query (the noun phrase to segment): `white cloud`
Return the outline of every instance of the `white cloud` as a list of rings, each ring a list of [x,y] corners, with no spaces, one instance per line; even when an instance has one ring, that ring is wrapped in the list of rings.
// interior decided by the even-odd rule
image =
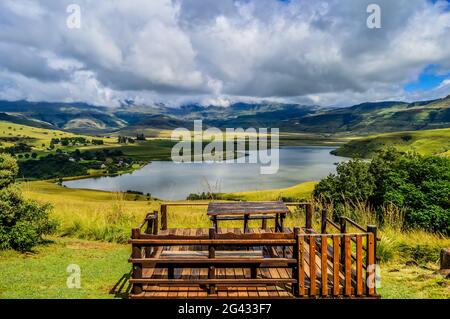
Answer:
[[[370,100],[412,99],[417,97],[417,93],[405,93],[402,86],[414,80],[428,64],[440,65],[443,70],[450,70],[450,12],[446,1],[434,3],[426,0],[378,0],[382,13],[382,29],[370,30],[366,25],[368,0],[324,1],[292,0],[288,3],[274,0],[225,0],[221,1],[199,0],[162,0],[96,1],[80,0],[82,29],[67,29],[66,24],[66,6],[74,1],[19,1],[5,0],[0,3],[0,97],[6,99],[74,100],[107,105],[117,105],[117,99],[132,98],[146,104],[157,100],[172,103],[189,100],[226,105],[230,100],[243,99],[259,100],[266,99],[306,102],[327,105],[341,105]],[[420,94],[427,95],[442,94],[449,86],[445,84],[438,89]]]

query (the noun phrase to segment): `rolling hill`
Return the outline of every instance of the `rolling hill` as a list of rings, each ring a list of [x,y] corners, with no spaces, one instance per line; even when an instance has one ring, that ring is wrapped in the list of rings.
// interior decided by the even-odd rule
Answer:
[[[339,156],[369,158],[376,152],[388,146],[392,146],[401,151],[414,151],[423,154],[430,154],[450,156],[450,129],[438,129],[434,130],[410,131],[391,133],[387,133],[378,135],[370,136],[366,138],[358,139],[351,141],[341,146],[331,153]]]
[[[332,133],[350,133],[354,135],[362,135],[401,131],[426,130],[450,127],[450,96],[441,99],[409,103],[398,101],[389,101],[370,103],[364,103],[344,108],[324,108],[316,106],[267,102],[261,103],[234,103],[227,107],[192,104],[178,107],[168,107],[163,104],[139,105],[129,101],[116,108],[95,106],[82,103],[55,103],[18,101],[14,102],[0,101],[0,117],[15,123],[41,127],[55,128],[78,133],[98,134],[116,132],[125,132],[132,135],[146,129],[173,129],[177,127],[192,127],[194,119],[202,119],[205,126],[213,126],[221,128],[234,127],[278,127],[283,132]]]

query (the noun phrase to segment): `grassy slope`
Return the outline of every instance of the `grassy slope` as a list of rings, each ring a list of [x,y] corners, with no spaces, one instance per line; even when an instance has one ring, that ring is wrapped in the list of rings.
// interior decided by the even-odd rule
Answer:
[[[0,252],[0,298],[104,298],[113,297],[109,292],[122,276],[131,270],[127,260],[129,256],[129,246],[124,244],[108,244],[103,241],[117,241],[122,242],[128,238],[130,228],[137,225],[146,212],[157,209],[159,202],[147,201],[143,196],[113,194],[99,191],[69,189],[45,182],[33,182],[22,185],[26,196],[43,202],[50,202],[54,207],[52,215],[62,222],[59,234],[69,236],[51,238],[53,243],[37,248],[34,254],[21,254],[10,251]],[[438,265],[437,261],[440,248],[450,246],[450,240],[420,231],[402,233],[397,230],[386,230],[381,232],[382,240],[379,244],[379,253],[383,260],[390,260],[381,264],[381,287],[380,291],[384,298],[450,298],[450,281],[437,274]],[[206,207],[191,207],[170,208],[168,213],[169,227],[209,227],[210,223],[205,214]],[[80,290],[66,288],[65,282],[67,277],[66,268],[71,262],[81,266],[82,274],[82,286]],[[302,216],[294,214],[286,221],[288,226],[303,224]],[[305,184],[279,192],[285,194],[307,192]],[[240,194],[250,201],[262,198],[258,191]],[[238,221],[229,226],[243,226]],[[95,239],[99,241],[87,241],[82,239]]]
[[[260,201],[265,201],[278,200],[283,197],[288,198],[294,198],[298,200],[302,199],[306,199],[310,197],[313,190],[317,182],[306,182],[288,188],[256,191],[246,192],[240,192],[224,194],[220,194],[220,198],[228,200]]]
[[[92,139],[92,136],[80,135],[63,131],[39,128],[32,127],[24,125],[16,124],[4,121],[0,121],[0,138],[4,137],[8,138],[13,137],[18,137],[25,140],[30,145],[37,150],[44,151],[46,146],[48,147],[52,138],[73,137],[80,136],[84,137],[88,139]],[[96,139],[102,139],[106,145],[102,146],[96,146],[80,147],[80,149],[92,148],[96,148],[114,145],[116,144],[116,140],[112,138],[102,137],[104,138],[96,137]],[[3,146],[11,146],[11,143],[7,142],[3,142]],[[42,147],[42,144],[45,144],[45,147]]]
[[[26,197],[30,198],[42,203],[51,203],[54,208],[51,216],[58,221],[60,225],[58,234],[64,236],[75,236],[79,238],[120,242],[126,242],[131,228],[138,224],[144,218],[145,214],[158,208],[158,203],[143,196],[119,193],[112,193],[100,191],[72,189],[63,187],[47,182],[31,182],[22,184],[22,188]]]
[[[341,146],[335,151],[335,155],[354,157],[359,157],[368,158],[376,151],[391,145],[402,151],[415,151],[422,154],[450,154],[450,129],[438,129],[436,130],[429,130],[391,133],[376,135],[365,138],[355,140]]]

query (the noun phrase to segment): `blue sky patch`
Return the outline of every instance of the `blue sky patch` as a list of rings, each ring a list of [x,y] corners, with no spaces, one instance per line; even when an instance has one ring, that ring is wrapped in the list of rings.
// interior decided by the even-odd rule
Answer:
[[[450,73],[444,73],[439,71],[439,66],[435,65],[429,65],[424,69],[420,75],[417,80],[409,83],[404,86],[405,91],[410,92],[419,91],[423,91],[433,89],[437,87],[446,79],[450,78]]]

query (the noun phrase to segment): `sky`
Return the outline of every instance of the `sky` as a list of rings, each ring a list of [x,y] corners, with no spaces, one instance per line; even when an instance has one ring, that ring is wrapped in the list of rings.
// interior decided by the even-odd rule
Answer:
[[[16,100],[72,102],[76,101],[107,106],[118,106],[122,100],[133,100],[139,104],[163,103],[175,106],[188,103],[211,104],[225,106],[237,101],[257,102],[268,101],[335,106],[343,106],[369,101],[394,100],[414,101],[443,97],[450,94],[450,2],[440,0],[315,0],[126,0],[95,1],[91,0],[1,0],[0,5],[0,99]],[[381,28],[367,28],[368,4],[377,4],[380,8]],[[73,3],[80,9],[79,20],[72,20],[74,11],[68,10]],[[67,20],[81,22],[75,28]]]

